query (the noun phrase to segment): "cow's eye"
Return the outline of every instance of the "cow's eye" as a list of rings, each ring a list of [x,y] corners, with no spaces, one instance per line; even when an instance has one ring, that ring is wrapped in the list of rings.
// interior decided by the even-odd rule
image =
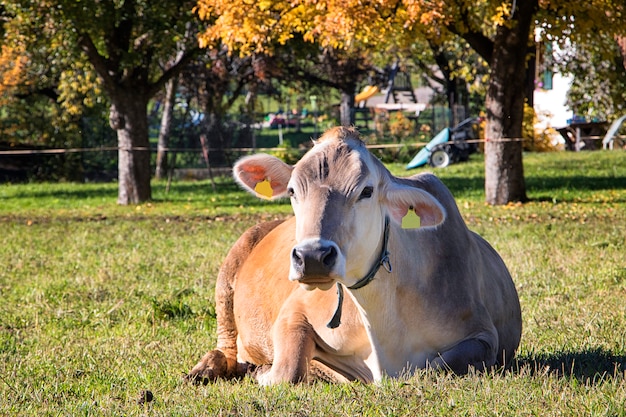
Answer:
[[[291,187],[290,186],[287,190],[288,195],[289,197],[293,197],[295,196],[295,192],[293,188]]]
[[[362,191],[359,197],[359,201],[360,200],[366,199],[371,197],[373,193],[373,187],[371,186],[366,186]]]

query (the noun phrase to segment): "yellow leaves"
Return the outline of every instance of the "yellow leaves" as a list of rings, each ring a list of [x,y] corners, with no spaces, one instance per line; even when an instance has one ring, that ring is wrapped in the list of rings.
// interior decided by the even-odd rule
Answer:
[[[395,37],[423,22],[429,24],[442,16],[437,9],[442,0],[431,1],[427,2],[412,0],[399,3],[394,0],[377,0],[369,2],[358,0],[330,0],[326,1],[304,0],[293,0],[289,2],[278,0],[251,1],[247,0],[199,0],[196,10],[200,18],[210,23],[205,32],[199,36],[201,44],[205,48],[218,41],[225,43],[228,48],[246,54],[253,52],[270,52],[272,42],[283,44],[299,33],[306,41],[319,43],[321,47],[331,47],[337,49],[363,48],[378,44],[386,44],[392,42]]]
[[[405,27],[411,27],[418,24],[427,27],[431,26],[437,23],[446,23],[446,17],[444,12],[449,6],[446,5],[443,0],[424,1],[420,0],[409,0],[404,2],[405,9],[400,11],[399,14],[403,13],[405,14],[402,18]]]
[[[199,17],[207,23],[207,29],[199,36],[202,47],[212,46],[215,42],[222,42],[231,50],[243,55],[255,52],[271,52],[273,43],[283,44],[299,34],[306,41],[319,43],[321,47],[349,50],[354,48],[363,50],[377,46],[381,50],[390,45],[409,44],[416,39],[425,37],[440,43],[443,37],[451,36],[446,27],[454,24],[455,32],[478,31],[489,37],[498,26],[516,24],[516,17],[513,5],[521,6],[523,0],[516,2],[496,0],[459,0],[455,2],[444,0],[277,0],[198,0],[196,11]],[[601,18],[617,31],[626,31],[623,19],[623,7],[611,0],[592,0],[585,2],[576,2],[560,0],[540,0],[540,7],[536,15],[538,23],[547,18],[554,32],[589,26],[586,21],[598,22]],[[558,20],[559,16],[582,16],[585,18]]]
[[[502,3],[496,7],[496,12],[492,19],[493,23],[497,26],[501,26],[505,24],[505,21],[511,18],[511,5],[508,3]]]
[[[200,47],[209,47],[220,41],[224,43],[230,50],[239,50],[240,54],[245,55],[255,52],[265,52],[269,44],[269,39],[276,39],[281,37],[281,31],[277,24],[281,16],[281,11],[289,5],[282,2],[274,2],[270,0],[264,0],[258,4],[242,0],[231,2],[212,0],[200,0],[197,5],[196,10],[200,18],[205,20],[214,21],[199,37]]]
[[[390,118],[389,125],[389,130],[391,135],[395,138],[400,141],[405,139],[412,134],[413,130],[413,122],[409,119],[400,111],[398,111]]]
[[[79,115],[82,113],[85,106],[89,107],[94,105],[98,98],[102,94],[100,82],[93,71],[90,66],[83,66],[76,64],[75,68],[69,68],[62,72],[60,76],[60,80],[58,88],[59,92],[59,102],[66,113],[63,117]]]
[[[202,0],[198,0],[197,5],[193,8],[192,12],[197,14],[201,20],[209,20],[213,12],[213,8],[210,1]]]
[[[272,6],[272,1],[268,0],[263,0],[258,2],[258,6],[259,10],[264,11],[262,12],[270,10]]]

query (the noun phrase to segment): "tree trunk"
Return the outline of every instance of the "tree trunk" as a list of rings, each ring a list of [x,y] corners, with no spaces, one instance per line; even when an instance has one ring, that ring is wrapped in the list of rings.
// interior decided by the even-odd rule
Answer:
[[[626,36],[617,36],[616,38],[623,60],[623,64],[625,70],[626,68]]]
[[[226,137],[232,140],[232,135],[227,134],[224,130],[223,123],[223,116],[219,111],[219,109],[213,110],[205,107],[205,116],[202,122],[203,123],[201,131],[208,138],[208,147],[212,149],[210,162],[213,164],[224,164],[231,165],[228,157],[229,153],[225,151],[233,146],[231,141],[226,142],[224,138]]]
[[[137,204],[151,199],[150,171],[150,157],[147,112],[147,99],[133,95],[121,95],[112,99],[113,103],[110,109],[110,126],[117,131],[118,141],[118,183],[118,204],[124,205]]]
[[[256,92],[253,88],[247,91],[249,92],[245,95],[244,106],[240,107],[241,112],[238,119],[239,125],[238,127],[234,128],[232,126],[228,128],[229,134],[233,136],[232,146],[245,148],[247,147],[252,148],[256,148],[254,133],[252,126],[254,122],[254,102],[256,99]],[[214,123],[216,119],[210,121]],[[211,144],[212,139],[209,140]]]
[[[501,205],[516,201],[523,201],[527,200],[523,170],[521,138],[525,92],[526,56],[532,19],[537,2],[533,0],[528,0],[520,3],[514,11],[514,24],[499,26],[495,36],[489,86],[486,99],[487,121],[485,132],[485,187],[487,204]]]
[[[347,86],[347,88],[341,91],[340,116],[340,124],[343,126],[353,126],[355,123],[355,118],[354,99],[356,87],[354,86]]]
[[[454,126],[463,120],[458,120],[456,116],[455,106],[460,103],[459,96],[458,80],[451,72],[448,58],[442,49],[431,44],[431,47],[437,67],[441,72],[442,76],[442,83],[447,95],[448,106],[450,114],[450,125]]]
[[[165,93],[164,104],[158,139],[157,150],[155,175],[156,179],[162,179],[166,177],[168,172],[167,161],[167,153],[166,149],[168,149],[171,124],[176,95],[177,80],[175,77],[167,81],[165,88]]]

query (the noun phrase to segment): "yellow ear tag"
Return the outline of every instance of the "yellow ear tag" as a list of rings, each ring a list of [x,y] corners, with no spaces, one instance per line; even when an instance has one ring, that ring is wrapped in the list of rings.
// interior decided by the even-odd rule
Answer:
[[[402,218],[402,222],[401,227],[404,229],[412,229],[419,228],[421,223],[420,218],[415,212],[413,209],[413,207],[409,207],[409,209],[406,215]]]
[[[256,193],[268,199],[271,199],[273,195],[273,190],[270,183],[269,179],[266,179],[256,184],[255,189],[254,189]]]

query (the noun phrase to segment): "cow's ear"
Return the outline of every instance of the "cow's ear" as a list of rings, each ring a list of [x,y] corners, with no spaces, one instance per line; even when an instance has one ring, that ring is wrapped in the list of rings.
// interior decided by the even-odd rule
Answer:
[[[256,196],[268,199],[275,199],[287,196],[287,185],[289,181],[293,167],[285,163],[276,157],[266,154],[256,154],[239,159],[233,167],[233,175],[236,181],[245,189]]]
[[[403,184],[399,184],[394,182],[385,190],[384,199],[391,217],[396,222],[400,224],[405,228],[430,227],[436,226],[440,224],[445,220],[446,214],[445,210],[436,198],[424,190]],[[410,209],[414,212],[410,214]],[[418,221],[415,215],[420,219]]]

